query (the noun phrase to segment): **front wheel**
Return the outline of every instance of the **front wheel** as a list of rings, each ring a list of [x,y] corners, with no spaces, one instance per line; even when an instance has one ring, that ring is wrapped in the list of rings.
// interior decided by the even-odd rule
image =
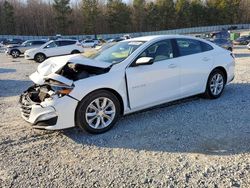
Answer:
[[[112,128],[117,121],[120,115],[121,110],[120,103],[116,96],[113,94],[105,90],[101,90],[92,93],[85,97],[79,104],[76,110],[76,114],[75,118],[76,122],[76,125],[88,132],[94,134],[104,133],[105,132]]]
[[[221,70],[217,69],[213,71],[212,71],[208,79],[206,88],[205,95],[206,98],[215,99],[220,97],[224,89],[226,82],[225,76],[223,72]]]
[[[36,54],[34,58],[35,61],[39,63],[42,63],[46,58],[47,57],[43,54],[39,53],[40,54]]]

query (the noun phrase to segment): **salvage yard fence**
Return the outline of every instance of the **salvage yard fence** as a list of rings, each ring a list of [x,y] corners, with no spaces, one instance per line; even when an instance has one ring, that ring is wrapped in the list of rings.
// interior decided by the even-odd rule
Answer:
[[[131,37],[135,37],[151,35],[155,35],[174,34],[189,34],[204,33],[208,32],[217,31],[224,29],[227,29],[231,27],[237,27],[237,31],[238,30],[250,29],[250,23],[246,24],[240,24],[220,25],[211,26],[197,27],[187,28],[168,30],[157,31],[147,32],[125,33],[113,34],[98,34],[97,37],[103,39],[120,37],[126,35],[130,35]],[[52,36],[35,36],[15,35],[0,35],[0,38],[16,38],[24,40],[39,39],[45,39],[50,37]],[[79,40],[87,38],[93,38],[96,36],[94,35],[63,35],[63,38],[74,38]]]

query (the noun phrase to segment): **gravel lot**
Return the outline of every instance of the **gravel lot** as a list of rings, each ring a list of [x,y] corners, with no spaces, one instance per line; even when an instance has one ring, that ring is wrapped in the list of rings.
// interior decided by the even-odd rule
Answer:
[[[31,61],[26,61],[22,58],[13,59],[0,53],[0,111],[1,115],[0,122],[0,187],[142,187],[250,187],[250,52],[243,46],[235,48],[236,62],[236,77],[232,84],[227,86],[221,98],[216,100],[207,100],[196,97],[176,103],[163,105],[160,107],[123,117],[111,131],[101,135],[90,135],[82,132],[76,128],[56,132],[31,129],[30,125],[22,120],[18,107],[18,95],[31,84],[28,77],[36,68],[38,64]]]

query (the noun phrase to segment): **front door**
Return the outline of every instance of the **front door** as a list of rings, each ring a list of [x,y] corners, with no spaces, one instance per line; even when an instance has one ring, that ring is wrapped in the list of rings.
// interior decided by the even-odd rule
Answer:
[[[128,67],[126,71],[126,75],[128,90],[129,100],[131,109],[141,108],[148,107],[172,100],[177,99],[180,95],[180,71],[178,62],[175,61],[172,45],[170,40],[163,40],[165,41],[158,42],[154,44],[145,50],[137,59],[141,57],[151,57],[154,59],[154,63],[150,65],[146,65],[132,66]]]

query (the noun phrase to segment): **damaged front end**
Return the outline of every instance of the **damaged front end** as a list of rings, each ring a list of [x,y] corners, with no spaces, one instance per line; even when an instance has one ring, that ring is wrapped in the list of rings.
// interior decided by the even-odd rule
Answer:
[[[52,93],[49,85],[43,85],[41,86],[35,85],[27,89],[20,97],[20,98],[19,102],[21,106],[21,114],[23,118],[27,121],[31,123],[35,126],[51,126],[55,125],[57,120],[58,116],[55,109],[53,105],[49,105],[52,101]]]
[[[89,64],[85,65],[81,63],[73,62],[71,61],[66,63],[60,64],[56,63],[50,60],[50,62],[46,61],[42,64],[40,64],[36,72],[31,75],[30,78],[35,84],[26,90],[20,97],[19,102],[21,106],[21,114],[24,119],[30,123],[36,128],[48,129],[52,130],[68,128],[74,126],[74,115],[76,107],[79,101],[70,95],[70,93],[74,88],[74,81],[87,78],[96,75],[103,74],[109,71],[111,67],[100,67],[90,66]]]
[[[34,128],[50,129],[51,130],[67,128],[74,126],[74,112],[77,105],[78,101],[72,97],[68,95],[74,87],[72,86],[68,86],[62,83],[55,81],[50,80],[41,85],[34,85],[29,88],[21,95],[19,101],[21,108],[21,114],[24,119],[28,122],[32,124]]]

